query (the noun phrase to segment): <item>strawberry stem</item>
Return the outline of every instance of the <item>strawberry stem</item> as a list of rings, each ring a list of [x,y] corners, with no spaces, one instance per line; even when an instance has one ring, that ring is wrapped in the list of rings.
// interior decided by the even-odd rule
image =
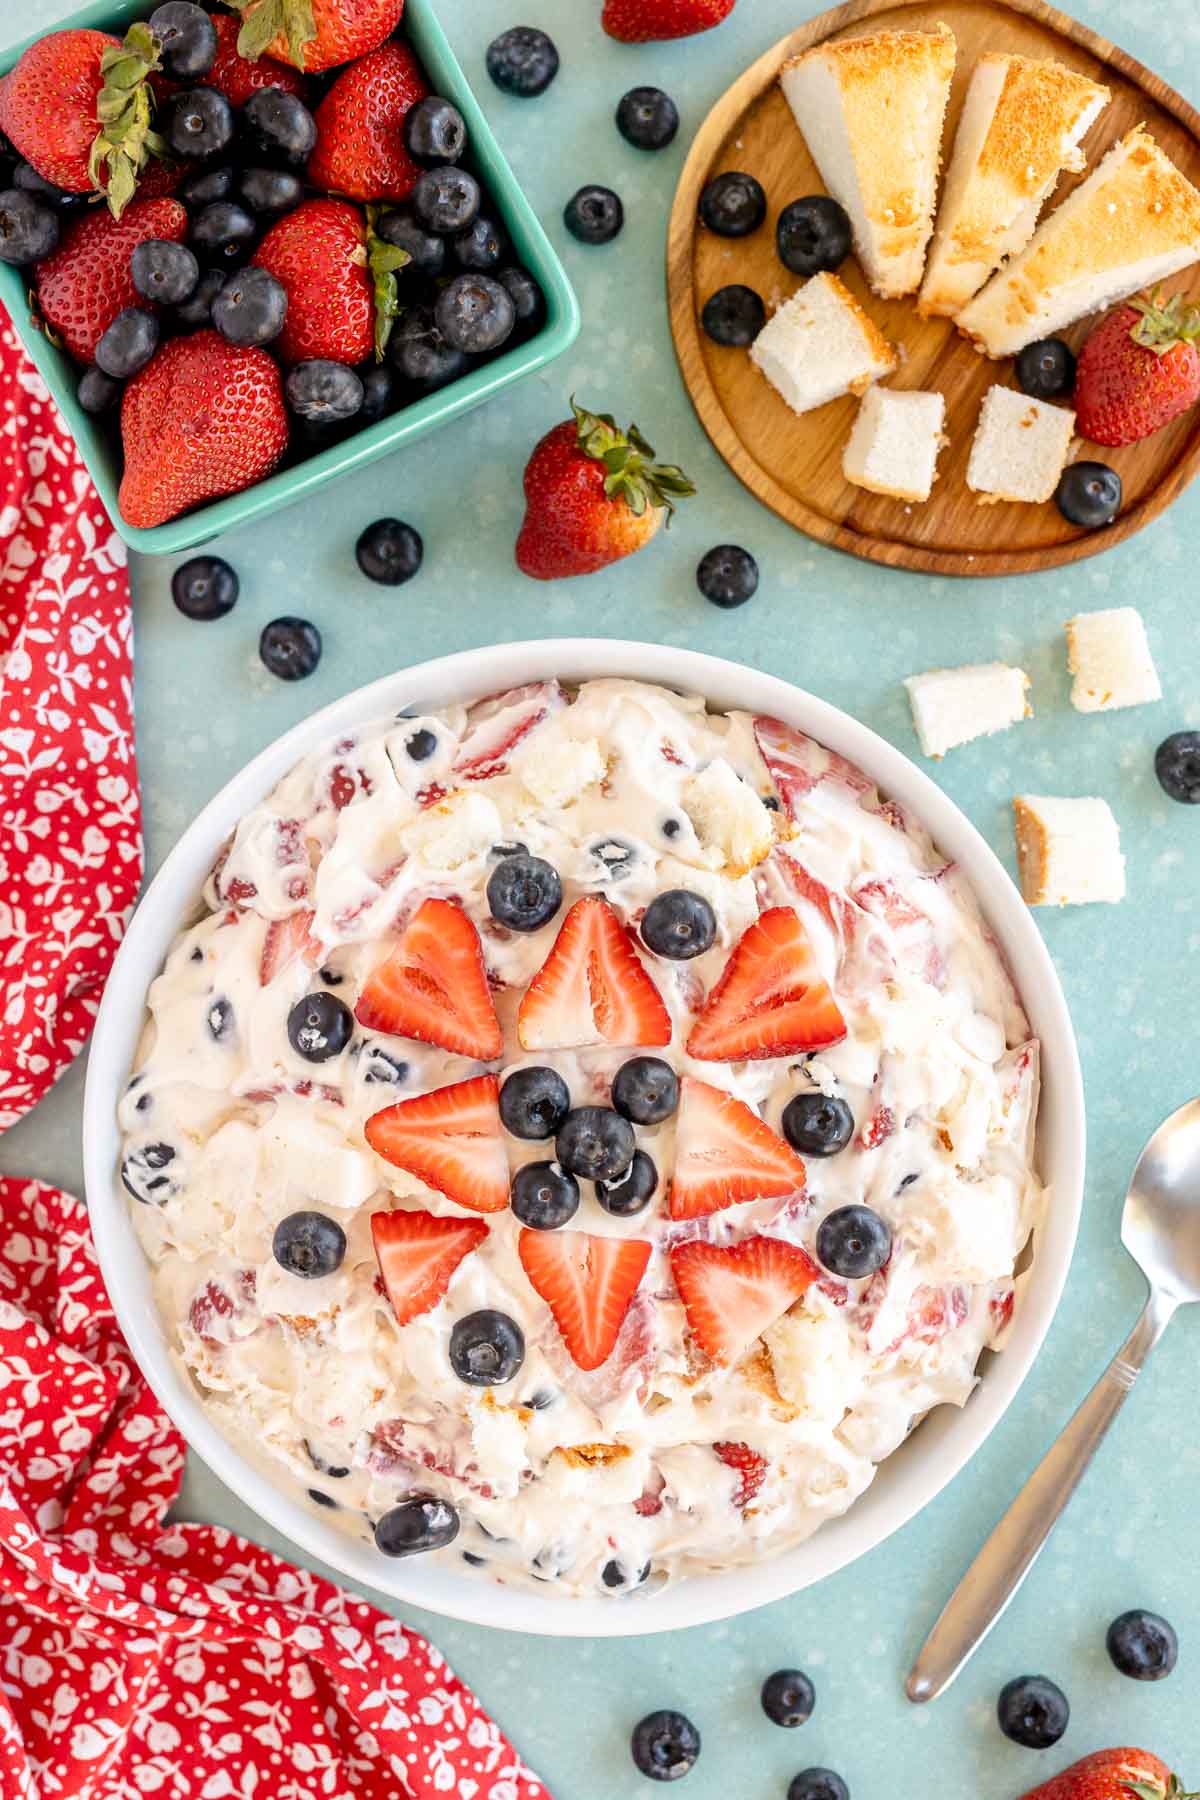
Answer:
[[[305,70],[305,49],[317,36],[312,0],[228,0],[243,20],[237,42],[237,52],[245,59],[256,62],[281,35],[286,39],[288,60],[298,69]]]
[[[1130,334],[1135,342],[1161,356],[1182,343],[1188,343],[1200,336],[1200,308],[1187,303],[1179,293],[1164,301],[1157,289],[1149,299],[1137,298],[1130,303],[1139,316]]]
[[[147,76],[161,69],[161,44],[144,22],[131,25],[122,44],[106,47],[101,57],[102,86],[98,97],[96,117],[99,130],[90,148],[88,170],[95,188],[106,193],[112,216],[118,220],[136,191],[137,181],[151,155],[170,162],[166,143],[152,128],[153,99]]]
[[[374,345],[376,362],[382,362],[396,320],[401,314],[397,274],[412,261],[410,254],[400,247],[389,244],[378,236],[375,227],[381,209],[375,205],[367,205],[367,243],[368,265],[373,280],[374,314]]]
[[[583,454],[603,464],[606,470],[604,489],[610,499],[623,499],[636,518],[643,516],[650,506],[665,508],[668,524],[675,509],[676,500],[695,495],[695,486],[677,465],[656,463],[654,450],[634,424],[622,433],[611,414],[595,414],[579,406],[572,396],[571,403],[576,422],[578,447]]]

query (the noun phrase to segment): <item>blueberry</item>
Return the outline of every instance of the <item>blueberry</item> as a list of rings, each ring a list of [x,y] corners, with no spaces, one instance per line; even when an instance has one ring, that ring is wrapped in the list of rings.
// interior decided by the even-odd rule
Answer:
[[[410,155],[418,162],[434,164],[455,164],[466,150],[468,136],[466,124],[460,111],[450,101],[438,96],[428,96],[409,109],[404,122],[405,143]]]
[[[319,358],[299,363],[287,374],[284,386],[288,406],[298,417],[320,424],[334,424],[355,416],[361,408],[363,400],[362,382],[356,371],[345,364],[328,359]]]
[[[444,339],[451,347],[468,354],[486,354],[496,350],[510,337],[515,325],[515,308],[507,290],[498,282],[484,274],[462,274],[450,282],[439,295],[435,309],[435,322]]]
[[[1036,341],[1024,347],[1016,359],[1016,374],[1019,387],[1024,394],[1043,399],[1051,399],[1072,393],[1075,385],[1076,358],[1066,343],[1058,337]]]
[[[375,227],[376,235],[387,243],[405,250],[411,259],[408,269],[412,274],[435,278],[442,273],[446,256],[446,239],[424,229],[414,217],[410,207],[404,205],[385,212],[378,219]]]
[[[688,960],[702,954],[710,948],[716,936],[717,922],[713,908],[704,897],[685,889],[671,889],[657,896],[646,910],[641,923],[641,938],[654,953],[670,960]]]
[[[239,182],[240,198],[250,212],[261,217],[273,218],[297,207],[303,198],[303,184],[298,175],[290,171],[263,167],[249,167],[242,172]]]
[[[84,411],[93,415],[99,415],[109,410],[120,397],[122,390],[121,384],[93,366],[86,369],[80,377],[76,390],[78,402]]]
[[[421,568],[423,557],[423,542],[419,533],[409,525],[395,518],[382,518],[367,526],[357,540],[355,553],[360,571],[371,580],[384,585],[399,586],[411,580]]]
[[[317,1211],[300,1211],[283,1218],[275,1229],[272,1241],[273,1255],[280,1266],[290,1273],[305,1279],[319,1279],[334,1273],[342,1264],[346,1250],[346,1235],[336,1221]]]
[[[240,589],[239,579],[233,568],[223,559],[209,555],[201,555],[189,559],[175,570],[171,579],[172,597],[177,608],[189,619],[208,622],[225,616],[236,604]]]
[[[402,1085],[409,1073],[409,1064],[386,1051],[378,1045],[372,1044],[364,1051],[365,1081],[370,1084]]]
[[[29,162],[21,160],[13,168],[11,185],[19,191],[31,195],[45,205],[56,211],[67,211],[84,206],[94,197],[90,194],[64,189],[46,179]]]
[[[707,600],[723,609],[733,609],[749,601],[756,593],[759,583],[759,570],[755,558],[742,547],[734,545],[719,545],[707,552],[698,565],[696,578],[699,590]]]
[[[620,198],[613,190],[598,184],[588,184],[577,190],[565,207],[563,217],[568,231],[582,243],[597,246],[609,243],[620,233],[624,223],[624,208]]]
[[[509,857],[528,854],[528,846],[515,840],[514,842],[498,844],[491,846],[488,853],[488,860],[493,863],[502,861]]]
[[[0,262],[15,265],[31,264],[46,258],[57,248],[60,237],[60,224],[55,211],[30,194],[14,187],[6,187],[0,194]]]
[[[557,913],[562,901],[561,882],[557,871],[545,860],[525,854],[506,858],[497,865],[488,880],[486,892],[490,914],[502,925],[520,932],[531,932],[546,924]]]
[[[487,1559],[481,1555],[470,1551],[463,1551],[462,1554],[463,1561],[474,1567],[479,1567],[486,1566]]]
[[[614,1590],[642,1585],[649,1576],[651,1567],[649,1562],[636,1567],[631,1567],[614,1558],[609,1560],[602,1568],[600,1580],[606,1589]]]
[[[254,218],[242,207],[231,201],[216,201],[205,206],[193,216],[190,228],[190,241],[204,260],[231,264],[240,261],[258,233]]]
[[[363,401],[358,417],[365,424],[378,422],[392,410],[396,399],[396,379],[392,369],[384,364],[373,364],[359,370],[363,388]]]
[[[490,219],[480,214],[465,231],[457,235],[451,242],[451,250],[455,263],[464,271],[475,273],[491,273],[498,268],[506,248],[506,241],[500,228]]]
[[[426,170],[414,186],[410,203],[417,222],[426,230],[439,235],[454,236],[466,229],[476,217],[480,209],[481,195],[479,184],[469,172],[452,165],[445,165]]]
[[[293,681],[308,677],[314,672],[320,660],[322,649],[322,639],[317,627],[305,620],[292,616],[281,616],[264,627],[259,644],[260,657],[269,672],[284,680]]]
[[[298,169],[306,163],[316,143],[317,129],[312,113],[298,96],[277,87],[267,87],[252,94],[241,109],[242,133],[247,144],[266,164]]]
[[[891,1252],[892,1234],[886,1222],[869,1207],[854,1204],[837,1208],[823,1219],[818,1229],[816,1240],[817,1255],[822,1265],[832,1273],[845,1279],[859,1279],[872,1275],[886,1263]]]
[[[641,1149],[635,1151],[632,1162],[626,1175],[615,1183],[600,1181],[595,1182],[595,1197],[602,1208],[615,1217],[632,1217],[643,1211],[651,1203],[658,1186],[658,1171],[653,1159]]]
[[[151,1143],[129,1153],[121,1163],[121,1182],[134,1199],[143,1204],[162,1205],[179,1191],[179,1184],[170,1173],[165,1172],[175,1159],[176,1152],[170,1145],[163,1143]]]
[[[1069,465],[1062,474],[1055,495],[1055,501],[1064,518],[1071,523],[1088,529],[1105,527],[1113,523],[1121,508],[1123,490],[1120,475],[1109,466],[1099,462],[1085,460]]]
[[[499,1107],[501,1120],[510,1135],[527,1141],[542,1141],[553,1137],[570,1109],[569,1089],[563,1077],[556,1071],[548,1067],[534,1066],[517,1069],[507,1077],[500,1090]]]
[[[626,141],[635,148],[647,151],[658,151],[668,146],[676,136],[680,121],[678,109],[671,97],[662,90],[651,86],[639,86],[628,91],[619,102],[615,116],[617,128]]]
[[[460,1526],[459,1515],[449,1503],[432,1494],[415,1494],[384,1514],[374,1526],[375,1544],[382,1554],[392,1557],[401,1557],[440,1549],[450,1544],[458,1534]]]
[[[434,319],[433,308],[419,305],[409,310],[394,330],[390,341],[389,356],[398,373],[419,394],[432,393],[458,377],[469,365],[466,355],[446,342]]]
[[[347,1046],[353,1033],[354,1022],[352,1013],[342,1000],[329,992],[317,991],[301,998],[290,1010],[287,1022],[287,1034],[293,1049],[308,1062],[322,1063],[340,1054]]]
[[[183,181],[178,190],[178,197],[188,208],[198,208],[214,202],[228,199],[233,194],[237,173],[231,164],[222,164],[209,168],[203,168]]]
[[[150,31],[159,42],[163,73],[172,81],[191,81],[206,75],[214,63],[218,45],[217,33],[209,13],[187,0],[167,0],[153,11],[148,21]]]
[[[261,346],[273,341],[283,328],[288,306],[287,292],[279,281],[264,269],[252,266],[230,275],[212,303],[211,312],[212,323],[228,342],[242,346]]]
[[[834,271],[844,262],[852,247],[852,236],[849,218],[840,204],[829,196],[817,195],[796,200],[783,209],[777,222],[776,235],[778,255],[789,271],[807,277],[823,271]]]
[[[224,284],[225,271],[219,267],[204,271],[195,291],[189,300],[174,309],[174,319],[185,327],[204,327],[211,324],[211,306]]]
[[[638,1056],[624,1063],[618,1071],[612,1086],[612,1104],[621,1115],[634,1123],[646,1126],[661,1123],[676,1111],[679,1098],[679,1082],[674,1070],[662,1059],[650,1056]]]
[[[308,1496],[314,1503],[327,1508],[337,1509],[339,1503],[331,1496],[318,1489],[310,1488],[307,1491]]]
[[[506,1383],[516,1376],[525,1359],[525,1339],[517,1323],[507,1315],[492,1309],[483,1309],[458,1320],[451,1331],[449,1343],[449,1358],[455,1374],[466,1384],[476,1387],[492,1387]]]
[[[1184,730],[1171,734],[1159,746],[1155,754],[1155,771],[1158,781],[1169,798],[1185,804],[1200,804],[1200,732]]]
[[[234,111],[226,97],[214,88],[196,87],[171,95],[163,108],[162,132],[170,148],[180,158],[199,159],[218,154],[233,141],[235,126]]]
[[[549,1390],[543,1389],[535,1392],[524,1404],[534,1411],[546,1410],[555,1402],[557,1395]]]
[[[232,1004],[226,997],[217,997],[209,1005],[206,1015],[206,1023],[209,1034],[215,1043],[227,1043],[233,1041],[236,1035],[236,1022]]]
[[[631,1166],[635,1151],[635,1139],[631,1125],[613,1109],[597,1106],[583,1106],[569,1112],[558,1130],[555,1143],[557,1161],[564,1170],[584,1180],[613,1182],[622,1177]]]
[[[699,1757],[701,1746],[700,1734],[692,1722],[679,1711],[661,1710],[646,1714],[634,1728],[631,1738],[631,1753],[638,1770],[649,1779],[662,1782],[678,1780],[690,1772]]]
[[[663,821],[661,828],[663,836],[670,840],[676,838],[682,830],[682,821],[673,815]]]
[[[141,308],[127,306],[119,312],[96,343],[95,362],[102,372],[116,379],[127,379],[147,364],[158,347],[160,328],[157,316]]]
[[[537,28],[518,26],[504,32],[491,42],[486,53],[487,71],[495,85],[508,94],[521,98],[536,97],[545,91],[558,72],[560,59],[556,46],[548,34]]]
[[[699,211],[703,223],[716,234],[727,237],[744,237],[756,230],[766,217],[767,205],[764,190],[755,178],[743,172],[731,171],[717,176],[706,185],[701,196]]]
[[[522,1166],[513,1177],[510,1198],[512,1213],[524,1225],[535,1230],[555,1230],[565,1225],[577,1212],[580,1202],[579,1186],[574,1177],[551,1162],[536,1162]]]
[[[755,340],[766,323],[766,311],[762,299],[752,288],[739,284],[730,284],[716,291],[705,304],[701,316],[702,327],[711,340],[724,347],[748,348]]]
[[[134,287],[145,299],[166,304],[184,303],[194,292],[199,280],[199,264],[193,252],[185,245],[173,241],[150,239],[137,244],[130,257],[130,274]]]
[[[605,880],[611,882],[618,882],[627,878],[640,861],[636,848],[625,840],[613,837],[599,840],[589,846],[588,854],[600,864]]]
[[[351,1472],[350,1466],[341,1465],[330,1465],[314,1448],[307,1438],[302,1440],[304,1450],[314,1468],[328,1478],[337,1479],[347,1478]]]
[[[782,1132],[788,1143],[802,1155],[821,1157],[832,1156],[845,1148],[854,1135],[855,1123],[853,1113],[845,1100],[826,1096],[816,1091],[796,1094],[787,1104],[782,1115]]]
[[[812,1767],[797,1774],[790,1783],[787,1792],[787,1800],[850,1800],[849,1788],[843,1779],[832,1770],[822,1767]]]
[[[426,728],[421,728],[410,736],[406,741],[405,746],[406,751],[411,760],[418,763],[428,760],[437,748],[438,740],[435,734]]]
[[[497,271],[496,279],[507,289],[514,304],[517,327],[528,329],[540,323],[544,313],[544,299],[540,288],[532,276],[520,266],[512,265]]]
[[[811,1716],[815,1703],[815,1689],[809,1677],[801,1671],[792,1669],[781,1669],[768,1676],[761,1689],[761,1702],[764,1713],[774,1723],[785,1728],[795,1728],[805,1723]]]
[[[1175,1630],[1164,1617],[1142,1609],[1124,1612],[1111,1623],[1106,1636],[1106,1647],[1113,1664],[1121,1674],[1139,1681],[1157,1681],[1165,1678],[1174,1670],[1178,1656],[1178,1639]]]
[[[998,1722],[1003,1733],[1015,1743],[1033,1749],[1050,1748],[1061,1739],[1069,1725],[1070,1709],[1066,1696],[1056,1684],[1042,1676],[1025,1676],[1011,1681],[1002,1689],[997,1706]]]

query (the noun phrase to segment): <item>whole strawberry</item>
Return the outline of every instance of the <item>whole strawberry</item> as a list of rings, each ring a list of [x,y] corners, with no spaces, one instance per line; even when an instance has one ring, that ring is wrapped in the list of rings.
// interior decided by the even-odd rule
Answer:
[[[232,345],[214,330],[207,329],[168,341],[127,386],[122,402],[121,425],[125,465],[117,502],[124,518],[133,527],[153,527],[208,499],[243,490],[265,477],[281,458],[289,438],[279,368],[265,350]]]
[[[403,125],[409,109],[430,91],[413,53],[403,44],[390,41],[347,68],[335,81],[316,111],[317,143],[308,163],[307,178],[312,186],[360,200],[402,201],[409,196],[421,172],[405,148]]]
[[[184,241],[188,224],[187,212],[178,201],[165,198],[134,200],[117,220],[104,209],[92,208],[74,217],[64,230],[58,249],[36,267],[33,278],[37,307],[44,322],[80,362],[92,363],[98,340],[123,308],[146,305],[134,286],[130,270],[131,253],[140,243],[150,240]]]
[[[237,45],[241,56],[253,61],[265,53],[308,72],[320,72],[366,55],[390,37],[403,15],[404,0],[231,0],[232,7],[243,17]]]
[[[719,24],[732,12],[736,0],[605,0],[601,25],[608,35],[627,44],[656,40],[681,38],[705,31]]]
[[[273,347],[288,364],[321,357],[355,365],[372,354],[374,338],[373,284],[368,264],[366,223],[359,209],[345,200],[317,199],[306,201],[270,228],[252,260],[280,280],[289,297],[285,326]]]
[[[1126,1747],[1100,1751],[1086,1757],[1025,1795],[1022,1800],[1197,1800],[1197,1796],[1185,1794],[1179,1780],[1156,1755],[1134,1748]]]
[[[203,83],[217,89],[236,107],[241,107],[256,91],[274,86],[303,98],[307,88],[303,75],[288,65],[265,55],[253,62],[240,54],[237,47],[240,26],[238,20],[229,13],[212,14],[212,23],[217,33],[218,45],[215,60]]]
[[[1164,302],[1157,293],[1150,300],[1136,299],[1112,311],[1094,328],[1079,354],[1074,395],[1079,434],[1096,444],[1113,447],[1136,442],[1156,432],[1200,400],[1200,308],[1188,305],[1178,293]]]
[[[621,433],[611,415],[595,415],[572,403],[574,418],[555,427],[536,447],[525,470],[526,515],[516,545],[516,564],[533,579],[550,580],[592,573],[644,547],[674,509],[674,500],[694,494],[694,486],[677,466],[654,464],[654,451],[634,426]]]

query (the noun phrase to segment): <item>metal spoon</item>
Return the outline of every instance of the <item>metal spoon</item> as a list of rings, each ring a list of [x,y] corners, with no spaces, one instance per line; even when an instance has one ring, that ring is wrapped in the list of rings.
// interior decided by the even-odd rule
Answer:
[[[1200,1300],[1200,1099],[1194,1099],[1171,1115],[1153,1134],[1134,1169],[1122,1216],[1121,1241],[1147,1277],[1150,1290],[1146,1305],[1130,1336],[993,1531],[950,1598],[917,1657],[905,1688],[910,1701],[925,1703],[944,1692],[1008,1606],[1041,1551],[1154,1348],[1180,1304]]]

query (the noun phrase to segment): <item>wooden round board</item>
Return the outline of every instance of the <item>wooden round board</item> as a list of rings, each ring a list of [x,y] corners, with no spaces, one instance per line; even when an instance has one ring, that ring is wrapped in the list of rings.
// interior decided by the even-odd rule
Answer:
[[[798,418],[741,351],[717,346],[700,330],[698,312],[720,286],[744,281],[771,306],[791,296],[800,282],[777,258],[774,225],[783,205],[824,188],[776,79],[784,59],[827,39],[887,28],[930,29],[943,20],[955,33],[959,53],[942,153],[947,159],[965,88],[978,55],[995,49],[1060,60],[1109,86],[1114,98],[1085,140],[1089,169],[1109,146],[1141,120],[1192,181],[1200,180],[1200,114],[1138,62],[1077,22],[1038,0],[854,0],[806,23],[759,59],[721,98],[697,134],[681,177],[670,221],[667,274],[672,329],[683,377],[703,425],[727,463],[756,496],[807,535],[861,557],[896,567],[958,575],[1005,575],[1050,567],[1099,553],[1141,529],[1175,499],[1200,468],[1200,408],[1138,445],[1091,453],[1117,468],[1123,483],[1123,510],[1112,527],[1088,533],[1069,525],[1054,505],[982,504],[964,483],[969,450],[984,392],[995,382],[1014,384],[1013,364],[981,358],[948,320],[919,319],[912,299],[883,301],[872,295],[853,257],[838,271],[889,339],[902,347],[903,362],[892,386],[939,389],[947,399],[947,437],[930,502],[916,506],[868,493],[844,481],[840,461],[857,405],[849,396]],[[763,184],[770,205],[766,223],[748,239],[721,239],[698,223],[698,202],[707,181],[731,168],[750,172]],[[1169,288],[1200,297],[1200,264],[1170,282]],[[1082,321],[1064,335],[1077,348],[1093,321]],[[1083,178],[1064,176],[1048,207]]]

